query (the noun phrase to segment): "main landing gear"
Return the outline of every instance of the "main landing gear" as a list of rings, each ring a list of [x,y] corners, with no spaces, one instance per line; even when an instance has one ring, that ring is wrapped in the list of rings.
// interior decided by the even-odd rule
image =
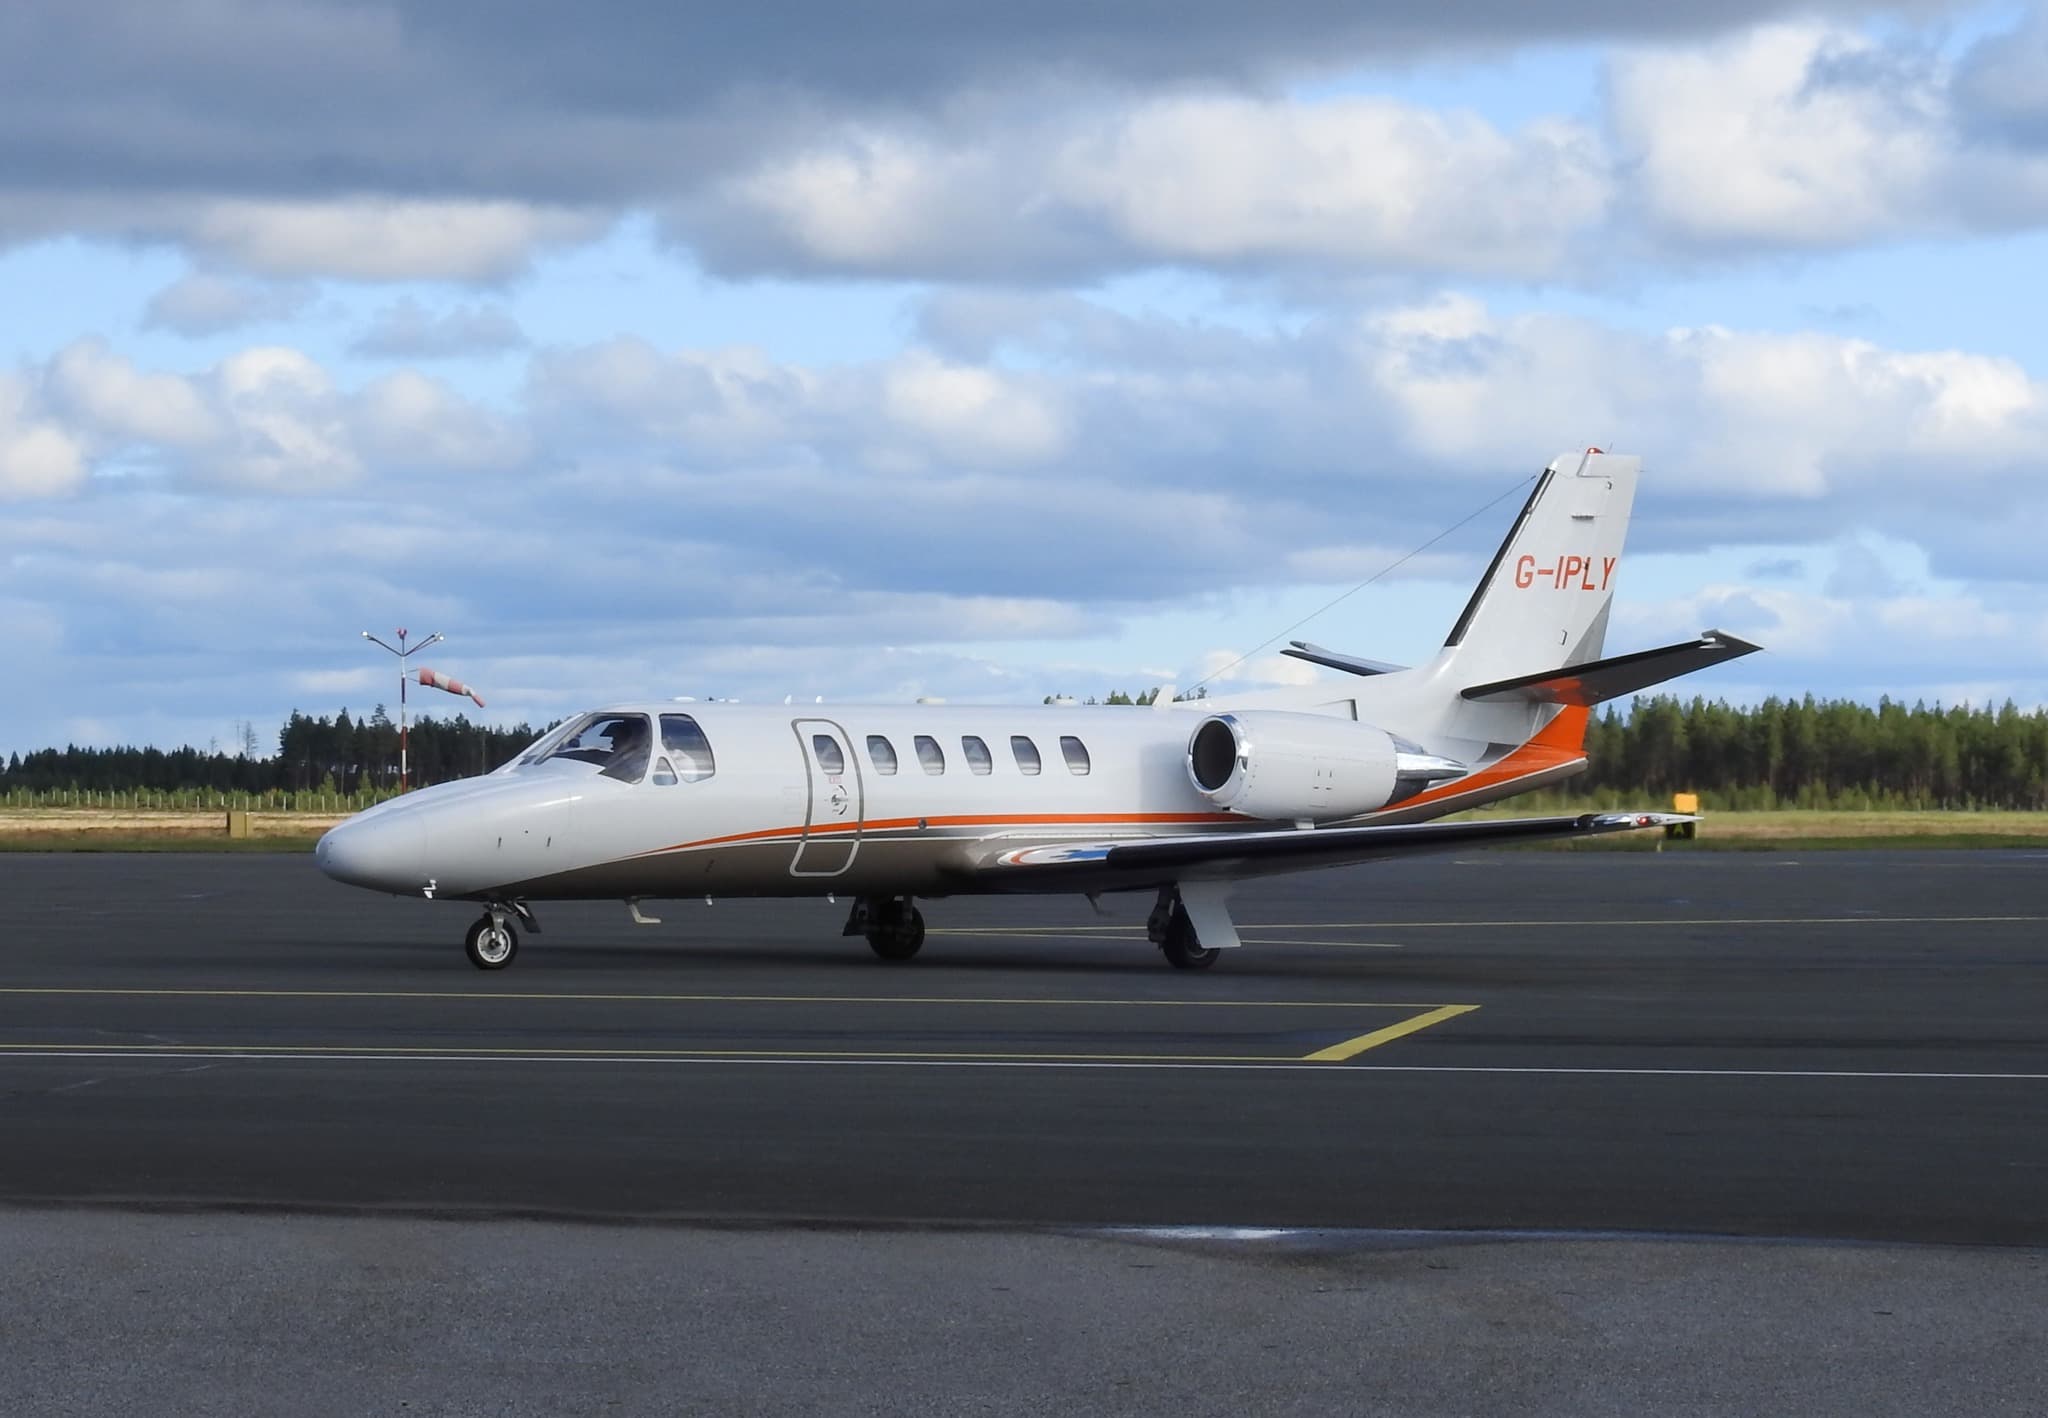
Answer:
[[[1194,970],[1206,969],[1213,965],[1222,952],[1218,947],[1203,947],[1178,889],[1163,888],[1148,918],[1147,929],[1148,938],[1159,947],[1168,962],[1177,969]]]
[[[925,937],[925,921],[910,897],[896,898],[863,898],[855,901],[843,932],[847,935],[864,935],[876,955],[883,960],[904,961],[913,958],[921,948]]]
[[[529,929],[537,932],[540,924],[522,902],[504,904],[493,902],[465,934],[464,950],[473,965],[482,970],[500,970],[511,964],[518,950],[518,934],[512,922],[515,918]]]

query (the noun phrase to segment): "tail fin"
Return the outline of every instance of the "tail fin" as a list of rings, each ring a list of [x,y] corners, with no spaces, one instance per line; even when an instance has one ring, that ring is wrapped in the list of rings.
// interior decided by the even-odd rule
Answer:
[[[1558,458],[1547,467],[1449,636],[1441,661],[1465,685],[1497,682],[1597,660],[1603,649],[1617,573],[1640,468],[1640,458],[1589,451]]]

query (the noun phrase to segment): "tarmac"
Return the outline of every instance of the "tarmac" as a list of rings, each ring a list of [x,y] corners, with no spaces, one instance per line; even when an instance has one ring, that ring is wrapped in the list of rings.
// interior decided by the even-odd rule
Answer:
[[[509,971],[476,972],[459,947],[471,907],[376,897],[329,884],[304,856],[0,856],[0,1249],[13,1299],[0,1330],[0,1411],[67,1412],[250,1411],[263,1391],[289,1391],[301,1411],[1020,1411],[2039,1412],[2048,1253],[2048,856],[2032,852],[1700,853],[1483,853],[1248,883],[1233,900],[1246,945],[1206,972],[1171,971],[1142,937],[1145,902],[956,898],[923,903],[931,933],[918,960],[888,965],[839,933],[845,902],[662,903],[662,927],[634,926],[623,906],[546,906]]]

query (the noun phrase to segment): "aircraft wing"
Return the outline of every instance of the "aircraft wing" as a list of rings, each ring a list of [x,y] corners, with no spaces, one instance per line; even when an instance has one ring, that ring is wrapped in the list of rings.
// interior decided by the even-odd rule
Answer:
[[[1549,839],[1572,839],[1694,821],[1692,816],[1669,813],[1602,813],[1558,817],[1229,832],[1115,840],[1028,844],[989,842],[963,869],[985,887],[1039,890],[1059,881],[1084,890],[1091,881],[1135,884],[1191,879],[1232,879],[1363,862],[1413,853]]]

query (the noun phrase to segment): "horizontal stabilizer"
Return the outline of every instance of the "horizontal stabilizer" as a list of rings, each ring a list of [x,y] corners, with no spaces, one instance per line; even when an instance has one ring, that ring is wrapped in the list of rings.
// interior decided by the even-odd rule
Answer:
[[[1294,641],[1289,648],[1281,650],[1284,655],[1359,676],[1373,676],[1397,672],[1407,667],[1342,654],[1311,643]]]
[[[1474,686],[1461,691],[1465,700],[1492,703],[1528,702],[1562,705],[1589,706],[1632,693],[1667,680],[1756,652],[1760,647],[1719,631],[1709,630],[1698,640]]]

